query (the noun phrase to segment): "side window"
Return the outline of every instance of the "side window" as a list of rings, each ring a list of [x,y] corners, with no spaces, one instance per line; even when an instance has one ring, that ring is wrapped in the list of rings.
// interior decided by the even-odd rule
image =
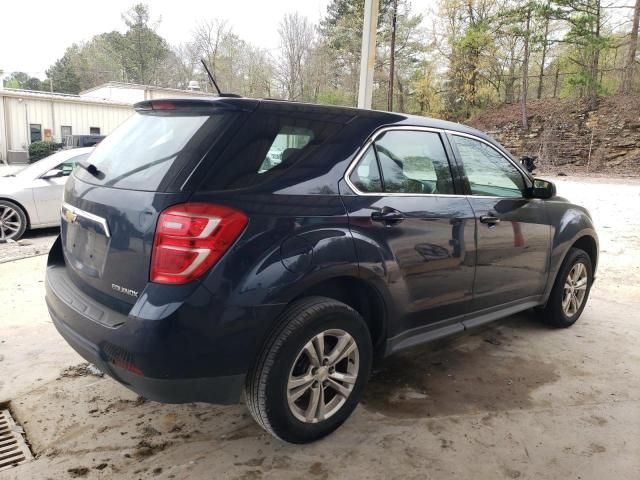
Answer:
[[[481,141],[457,135],[450,136],[458,149],[471,190],[472,195],[511,197],[523,197],[526,187],[521,173],[511,162],[495,149]]]
[[[363,192],[382,192],[382,185],[380,173],[376,159],[375,153],[373,147],[369,147],[364,155],[350,175],[350,179],[357,189]]]
[[[434,132],[394,130],[385,133],[375,141],[375,148],[380,164],[384,191],[391,193],[448,194],[454,194],[453,181],[446,153],[439,134]]]
[[[322,115],[314,112],[298,112],[296,105],[282,109],[269,105],[265,105],[249,115],[241,129],[234,129],[235,133],[227,133],[232,137],[221,153],[217,154],[212,161],[213,165],[203,183],[201,188],[205,190],[231,190],[248,188],[283,174],[299,162],[311,161],[316,155],[319,157],[332,147],[331,138],[343,128],[344,117]]]
[[[258,173],[263,173],[284,162],[286,164],[300,152],[313,138],[313,131],[306,128],[284,126],[278,133],[270,146],[260,167]]]
[[[62,170],[63,174],[65,177],[70,175],[77,162],[84,159],[88,158],[89,154],[88,153],[77,156],[71,158],[62,163],[57,166],[58,169]]]
[[[61,126],[61,142],[65,143],[66,145],[66,138],[72,135],[72,127],[70,126]]]
[[[30,143],[43,140],[42,139],[42,131],[41,124],[31,124],[29,125],[30,129]]]

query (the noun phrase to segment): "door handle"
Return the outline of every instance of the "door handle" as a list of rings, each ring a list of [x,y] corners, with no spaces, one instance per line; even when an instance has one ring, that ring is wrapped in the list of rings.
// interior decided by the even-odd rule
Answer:
[[[498,217],[491,215],[484,215],[479,217],[479,219],[481,223],[488,224],[489,226],[493,226],[497,224],[501,221]]]
[[[372,212],[371,217],[372,221],[384,223],[389,226],[399,223],[405,219],[405,215],[398,211],[385,207],[380,211],[376,211]]]

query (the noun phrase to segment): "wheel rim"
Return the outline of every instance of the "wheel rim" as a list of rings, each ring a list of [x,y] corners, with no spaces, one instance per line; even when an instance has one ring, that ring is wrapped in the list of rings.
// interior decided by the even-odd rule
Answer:
[[[332,329],[320,333],[313,337],[300,351],[294,363],[289,375],[287,387],[287,398],[289,407],[293,415],[299,420],[305,423],[317,423],[333,416],[345,403],[354,389],[358,377],[359,367],[359,352],[356,342],[350,334],[342,330]]]
[[[0,239],[4,240],[13,238],[19,231],[21,227],[21,220],[20,216],[16,210],[9,206],[0,206]]]
[[[585,298],[588,284],[588,275],[587,270],[584,264],[579,262],[574,265],[567,276],[564,286],[564,292],[562,304],[563,311],[567,317],[571,317],[579,311]]]

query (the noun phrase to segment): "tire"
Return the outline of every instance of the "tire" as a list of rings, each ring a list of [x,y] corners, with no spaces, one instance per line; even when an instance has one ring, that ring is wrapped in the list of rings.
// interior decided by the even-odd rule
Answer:
[[[281,317],[277,327],[266,343],[253,370],[248,374],[245,389],[246,402],[250,412],[258,424],[277,438],[292,443],[309,443],[328,435],[340,426],[351,414],[360,400],[371,372],[372,356],[372,345],[368,327],[358,312],[343,303],[325,297],[310,297],[295,302],[288,307]],[[339,362],[324,364],[317,362],[317,336],[323,332],[324,357],[330,358],[338,345],[345,346],[347,352],[355,345],[355,349]],[[350,382],[340,380],[339,384],[343,389],[343,394],[338,394],[334,384],[341,373],[349,376]],[[312,408],[311,404],[315,397],[327,405],[323,415],[318,407]],[[291,378],[301,384],[295,388],[289,388],[289,382]],[[291,403],[294,395],[303,391],[302,395]]]
[[[576,248],[571,248],[567,254],[559,271],[549,298],[545,307],[537,310],[538,315],[542,321],[554,327],[563,328],[569,327],[577,321],[585,308],[593,281],[593,268],[591,260],[588,254],[583,250]],[[586,283],[584,286],[584,293],[577,308],[574,308],[575,304],[571,304],[568,312],[563,306],[563,300],[566,301],[565,290],[565,285],[570,283],[574,280],[568,276],[581,269],[586,275]],[[581,288],[574,288],[574,290],[579,297]]]
[[[19,240],[25,232],[27,225],[27,218],[25,213],[21,207],[11,201],[5,200],[0,200],[0,242],[5,242],[8,240]]]

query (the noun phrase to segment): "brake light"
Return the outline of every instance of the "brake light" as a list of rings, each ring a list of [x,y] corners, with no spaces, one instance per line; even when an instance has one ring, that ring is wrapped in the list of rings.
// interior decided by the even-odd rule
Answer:
[[[176,109],[176,105],[174,103],[166,101],[154,101],[150,103],[153,110],[174,110]]]
[[[247,218],[244,213],[227,207],[202,203],[187,203],[169,207],[160,214],[156,229],[151,262],[150,281],[165,284],[183,284],[195,280],[212,267],[237,239],[247,224]]]

